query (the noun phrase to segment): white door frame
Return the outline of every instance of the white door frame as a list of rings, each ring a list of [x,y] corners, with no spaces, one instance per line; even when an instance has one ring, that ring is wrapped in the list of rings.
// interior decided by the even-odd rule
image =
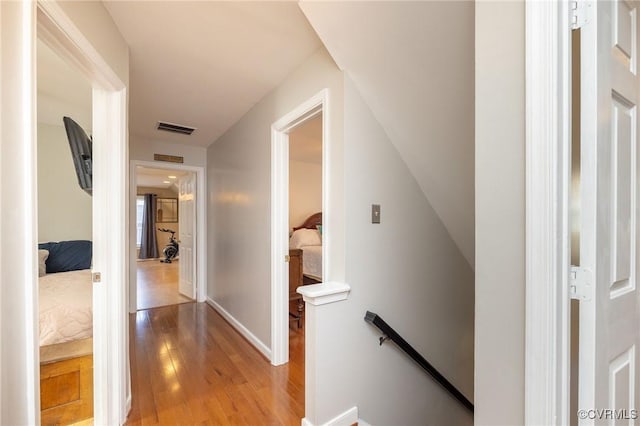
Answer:
[[[23,1],[14,3],[10,9],[13,25],[3,29],[2,36],[10,35],[21,42],[20,47],[7,42],[15,56],[13,61],[2,55],[3,67],[7,64],[10,70],[22,69],[22,75],[12,75],[17,90],[2,93],[3,118],[2,125],[2,153],[11,154],[11,182],[4,181],[2,188],[3,203],[11,195],[7,189],[13,187],[15,194],[11,210],[19,211],[20,215],[3,216],[3,225],[15,230],[11,243],[14,253],[3,250],[3,264],[11,264],[12,273],[6,276],[7,268],[2,268],[3,287],[12,281],[22,287],[13,302],[21,312],[22,321],[15,321],[13,332],[23,335],[9,353],[24,360],[3,369],[3,381],[12,385],[12,389],[4,389],[2,422],[17,424],[40,424],[37,276],[37,226],[36,101],[36,38],[40,38],[62,57],[73,62],[93,85],[94,186],[93,191],[93,236],[102,243],[94,246],[93,268],[102,273],[102,282],[93,285],[94,381],[94,423],[99,424],[119,424],[125,421],[130,402],[128,351],[128,331],[126,309],[126,231],[128,225],[125,212],[127,204],[127,87],[55,1]],[[15,396],[8,406],[5,398],[10,394]],[[3,290],[10,296],[12,287]],[[7,112],[10,105],[14,110],[11,114]],[[10,335],[2,338],[13,340]]]
[[[525,353],[525,425],[566,425],[573,414],[569,412],[570,338],[570,300],[569,296],[570,244],[569,206],[571,166],[571,77],[571,17],[569,1],[547,2],[526,0],[526,250],[526,330]]]
[[[329,175],[330,167],[329,163],[331,143],[329,136],[330,123],[329,100],[329,89],[324,89],[275,122],[271,129],[271,300],[271,365],[279,365],[287,363],[289,359],[289,311],[288,264],[284,260],[289,251],[289,133],[293,128],[322,112],[322,141],[323,145],[322,162],[323,257],[322,276],[327,277],[329,252],[333,239],[330,214],[325,214],[329,211],[330,189]],[[305,351],[305,363],[313,355]],[[313,340],[313,336],[307,334],[306,339]],[[306,334],[314,331],[306,329]]]
[[[196,302],[202,302],[206,301],[207,275],[206,238],[207,234],[206,217],[206,171],[204,167],[169,163],[160,163],[152,161],[130,160],[129,205],[130,205],[129,218],[130,224],[136,224],[137,170],[138,166],[151,168],[181,171],[195,173],[196,177],[196,252]],[[136,228],[132,225],[130,229],[129,240],[129,312],[134,314],[137,310],[137,283]]]

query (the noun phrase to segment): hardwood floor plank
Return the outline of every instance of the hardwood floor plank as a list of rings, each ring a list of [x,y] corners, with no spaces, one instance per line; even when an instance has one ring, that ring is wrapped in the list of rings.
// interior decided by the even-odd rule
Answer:
[[[206,304],[187,303],[142,311],[131,315],[130,324],[132,380],[132,407],[126,425],[170,425],[175,424],[216,425],[299,425],[304,413],[304,332],[296,329],[291,330],[290,363],[275,368],[218,314]]]
[[[158,260],[147,260],[136,262],[137,276],[137,309],[146,309],[180,303],[191,302],[192,300],[180,294],[178,290],[179,272],[179,259],[171,263],[162,263]]]

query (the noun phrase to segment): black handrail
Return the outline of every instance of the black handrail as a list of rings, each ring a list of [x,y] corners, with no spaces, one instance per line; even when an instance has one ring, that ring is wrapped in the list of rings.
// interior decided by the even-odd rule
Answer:
[[[464,406],[473,413],[474,411],[474,405],[450,382],[403,338],[377,314],[367,311],[364,319],[369,323],[373,324],[383,332],[385,336],[380,338],[380,345],[389,339],[393,341],[416,362],[441,385]]]

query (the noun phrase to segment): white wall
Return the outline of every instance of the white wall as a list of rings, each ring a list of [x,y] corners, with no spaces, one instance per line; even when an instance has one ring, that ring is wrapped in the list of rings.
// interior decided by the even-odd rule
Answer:
[[[322,374],[318,378],[318,424],[354,405],[358,406],[359,416],[370,424],[435,425],[445,424],[470,425],[474,419],[466,411],[392,343],[378,346],[379,331],[363,321],[366,310],[370,310],[380,315],[463,392],[469,399],[473,400],[473,272],[397,151],[351,81],[345,78],[345,196],[346,202],[347,282],[352,289],[349,299],[345,302],[316,307],[318,328],[316,361]],[[381,205],[381,225],[370,223],[370,210],[373,203]]]
[[[289,166],[289,228],[300,226],[310,215],[322,211],[322,165],[318,164],[296,161],[290,161]]]
[[[92,240],[92,197],[79,186],[64,126],[55,126],[47,124],[38,123],[38,241],[43,242],[79,239]]]
[[[476,332],[475,353],[476,373],[475,396],[475,425],[509,425],[524,424],[525,290],[525,81],[525,2],[480,2],[476,3],[476,268]]]
[[[206,166],[207,154],[207,148],[194,146],[183,144],[177,144],[144,140],[136,137],[132,134],[130,146],[130,159],[142,161],[154,161],[154,154],[160,154],[178,156],[184,157],[184,165],[202,167]],[[156,162],[160,168],[165,163],[161,162]]]
[[[224,135],[210,146],[207,151],[208,201],[208,236],[209,270],[208,297],[216,301],[268,347],[271,347],[270,312],[270,207],[271,125],[280,118],[324,88],[329,88],[331,98],[330,133],[332,140],[332,190],[334,201],[328,214],[332,214],[334,239],[339,247],[344,247],[342,145],[342,75],[324,49],[320,49],[295,71],[277,88],[254,107]],[[327,279],[344,280],[344,253],[338,249],[331,253],[331,267],[327,272]]]

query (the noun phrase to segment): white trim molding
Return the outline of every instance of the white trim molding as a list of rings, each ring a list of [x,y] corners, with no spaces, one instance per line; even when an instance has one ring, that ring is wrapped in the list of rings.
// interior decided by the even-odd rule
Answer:
[[[327,283],[322,283],[298,287],[297,292],[302,295],[305,302],[316,306],[341,301],[347,299],[350,291],[350,287],[348,284],[339,282],[325,282]]]
[[[355,406],[351,408],[340,414],[328,421],[317,426],[349,426],[356,423],[360,424],[358,417],[358,408]],[[302,419],[301,424],[303,426],[316,426],[310,421],[306,417]]]
[[[271,339],[272,365],[279,365],[289,362],[289,313],[288,264],[284,261],[289,252],[288,236],[289,232],[289,192],[289,145],[288,134],[290,130],[321,113],[323,114],[322,127],[323,161],[322,186],[323,208],[323,252],[330,252],[334,241],[329,204],[330,196],[330,159],[331,140],[329,136],[330,116],[329,89],[323,89],[271,125],[271,133]],[[327,276],[330,255],[324,255],[322,264],[323,276]]]
[[[260,352],[268,359],[271,360],[271,351],[267,345],[265,344],[238,320],[221,306],[221,305],[212,299],[207,297],[206,302],[209,305],[217,312],[238,332],[244,337]]]
[[[569,425],[570,311],[568,284],[570,261],[569,205],[570,165],[571,38],[569,1],[549,2],[527,0],[526,5],[526,284],[525,397],[525,425]]]
[[[0,38],[2,42],[0,52],[0,144],[0,209],[2,218],[1,229],[5,237],[0,242],[0,278],[1,288],[0,323],[2,327],[1,381],[0,424],[40,424],[39,383],[37,254],[37,195],[36,158],[37,154],[36,133],[36,71],[35,66],[36,10],[35,3],[28,1],[0,2]]]

